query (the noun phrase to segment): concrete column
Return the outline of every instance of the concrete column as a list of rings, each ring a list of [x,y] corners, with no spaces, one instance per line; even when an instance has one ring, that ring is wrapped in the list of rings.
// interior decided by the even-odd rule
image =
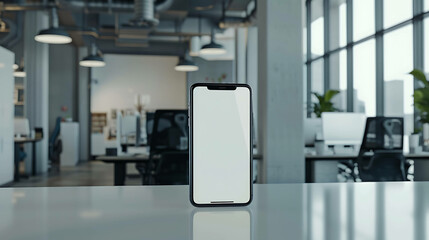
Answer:
[[[248,79],[246,77],[246,56],[247,34],[247,29],[245,28],[237,28],[235,31],[235,72],[236,76],[235,78],[237,83],[247,83]]]
[[[79,66],[79,61],[83,58],[89,54],[87,48],[78,48],[77,61],[77,66],[78,72],[77,76],[78,80],[78,121],[80,125],[79,139],[80,145],[80,161],[88,161],[90,158],[90,83],[90,68],[84,67]]]
[[[304,5],[303,1],[270,0],[272,1],[258,1],[258,94],[258,125],[259,149],[263,156],[262,166],[258,178],[264,183],[305,182],[305,174],[304,144],[303,135],[303,81],[302,70],[303,66],[302,31],[302,21]]]
[[[26,96],[25,99],[25,115],[29,120],[31,130],[35,127],[42,127],[44,136],[43,140],[37,143],[36,145],[37,173],[46,172],[48,168],[48,162],[49,116],[49,48],[47,44],[36,42],[33,37],[42,29],[47,28],[49,24],[49,17],[47,13],[38,11],[28,11],[25,13],[24,36],[24,60],[26,73],[27,75],[25,83]],[[31,159],[31,154],[28,158]]]

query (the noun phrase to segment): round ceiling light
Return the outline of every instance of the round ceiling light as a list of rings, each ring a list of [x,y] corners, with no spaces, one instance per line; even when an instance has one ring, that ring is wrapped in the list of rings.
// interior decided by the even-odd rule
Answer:
[[[51,44],[67,44],[71,42],[72,42],[72,38],[70,36],[66,31],[59,28],[57,28],[51,27],[51,28],[43,30],[42,30],[35,36],[35,40],[39,42]]]
[[[203,46],[200,51],[200,54],[207,55],[218,55],[225,54],[226,52],[222,45],[218,44],[213,41]]]
[[[84,67],[103,67],[106,65],[103,58],[97,55],[89,55],[81,60],[79,64]]]
[[[181,57],[178,64],[176,65],[174,69],[177,71],[190,72],[194,71],[198,71],[199,69],[199,67],[193,62],[189,60],[184,59],[186,58]]]

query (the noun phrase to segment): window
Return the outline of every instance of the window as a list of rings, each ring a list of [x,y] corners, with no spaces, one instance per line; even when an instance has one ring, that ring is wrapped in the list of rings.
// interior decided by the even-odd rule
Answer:
[[[312,63],[311,74],[311,80],[312,78],[311,87],[311,92],[316,92],[320,94],[323,94],[324,92],[324,80],[323,82],[324,74],[324,60],[322,59],[318,59],[320,60],[317,60]],[[312,101],[316,101],[317,99],[314,97],[312,97]]]
[[[375,5],[374,0],[354,0],[353,3],[353,40],[355,41],[361,39],[370,35],[374,34],[375,30],[375,18],[374,11]]]
[[[376,102],[375,79],[375,40],[371,39],[355,46],[354,51],[353,59],[354,63],[353,75],[354,81],[354,90],[355,94],[354,101],[354,108],[355,112],[359,112],[366,113],[367,116],[375,116],[376,112]]]
[[[336,48],[345,46],[346,44],[347,31],[346,24],[347,21],[346,16],[346,0],[338,0],[334,1],[330,1],[330,8],[329,12],[330,16],[329,18],[330,30],[330,43],[329,45],[331,50]]]
[[[413,10],[413,0],[387,0],[389,1],[384,1],[384,27],[387,28],[404,21],[412,18]]]
[[[404,116],[404,133],[407,135],[413,131],[413,89],[414,85],[412,76],[408,74],[413,68],[413,28],[411,24],[406,26],[392,32],[385,34],[384,39],[384,114],[387,116]]]
[[[304,28],[303,31],[303,51],[304,59],[303,57],[304,62],[305,62],[307,51],[307,28]]]
[[[323,4],[323,0],[313,0],[311,3],[311,48],[312,58],[314,58],[320,56],[324,54],[324,27]]]
[[[339,90],[340,94],[333,99],[333,101],[336,107],[343,111],[347,111],[347,54],[346,50],[342,50],[339,52],[335,53],[330,56],[330,79],[329,84],[331,89]]]
[[[429,0],[425,0],[424,5],[424,11],[429,11]]]
[[[414,67],[414,53],[424,53],[424,71],[429,74],[429,14],[413,19],[413,3],[424,3],[425,12],[429,12],[429,0],[383,0],[382,8],[378,6],[379,0],[307,0],[307,4],[311,9],[311,23],[306,26],[311,32],[311,55],[306,58],[306,67],[310,67],[311,73],[308,77],[312,84],[306,90],[307,95],[314,91],[322,93],[328,89],[324,88],[329,85],[329,89],[337,89],[341,92],[333,101],[336,106],[342,110],[361,112],[369,116],[383,115],[388,116],[403,116],[405,120],[405,133],[408,134],[413,130],[414,116],[413,98],[414,84],[412,77],[408,74]],[[415,42],[424,42],[424,49],[419,45],[413,46],[414,36],[422,38]],[[422,34],[420,28],[413,28],[413,23],[424,23],[424,31]],[[380,20],[384,23],[376,31],[376,21]],[[347,19],[348,9],[353,13],[353,19]],[[329,29],[324,28],[326,19],[329,19]],[[348,29],[353,29],[352,36],[347,35]],[[382,68],[383,72],[377,72],[376,66]],[[347,53],[353,53],[351,60]],[[377,44],[380,40],[384,44]],[[323,42],[329,39],[329,43]],[[324,49],[327,45],[330,49]],[[351,100],[352,104],[346,101]],[[348,1],[352,5],[347,5]],[[378,17],[383,15],[383,19]],[[423,64],[419,62],[415,64]]]
[[[424,42],[425,46],[424,47],[425,51],[424,56],[425,60],[425,69],[424,69],[428,74],[429,70],[429,18],[425,18],[424,25],[424,35],[425,37]],[[429,0],[425,2],[427,2],[427,5],[429,5]]]

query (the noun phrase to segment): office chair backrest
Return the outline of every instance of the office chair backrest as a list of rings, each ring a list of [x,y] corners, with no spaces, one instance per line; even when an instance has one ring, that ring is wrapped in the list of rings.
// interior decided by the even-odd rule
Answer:
[[[402,117],[371,117],[367,118],[365,130],[363,139],[361,147],[361,150],[365,151],[386,150],[398,150],[402,151],[403,147],[403,136],[404,132],[403,119]]]
[[[14,133],[17,134],[28,136],[30,135],[30,131],[29,120],[26,118],[15,118],[14,121]]]
[[[150,149],[151,153],[158,153],[168,151],[172,151],[189,150],[187,145],[185,150],[181,148],[181,138],[188,137],[188,121],[187,110],[157,110],[154,115],[154,122],[152,134],[151,139]]]
[[[189,156],[188,152],[180,151],[176,151],[174,152],[165,152],[161,154],[161,157],[157,163],[155,170],[154,176],[154,180],[155,184],[166,185],[185,185],[189,184]]]
[[[405,159],[403,155],[403,134],[404,130],[403,123],[403,118],[399,117],[371,117],[367,119],[363,140],[357,161],[359,171],[359,175],[362,181],[406,181],[405,166]],[[373,156],[369,158],[365,158],[364,154],[369,151],[373,151]]]

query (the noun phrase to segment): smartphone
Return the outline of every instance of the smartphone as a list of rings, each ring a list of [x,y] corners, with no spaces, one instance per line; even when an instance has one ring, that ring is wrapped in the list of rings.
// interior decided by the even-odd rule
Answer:
[[[198,207],[219,206],[242,206],[250,204],[252,197],[252,112],[251,89],[247,84],[219,84],[199,83],[191,86],[190,93],[190,108],[189,112],[190,118],[190,200],[193,205]]]

